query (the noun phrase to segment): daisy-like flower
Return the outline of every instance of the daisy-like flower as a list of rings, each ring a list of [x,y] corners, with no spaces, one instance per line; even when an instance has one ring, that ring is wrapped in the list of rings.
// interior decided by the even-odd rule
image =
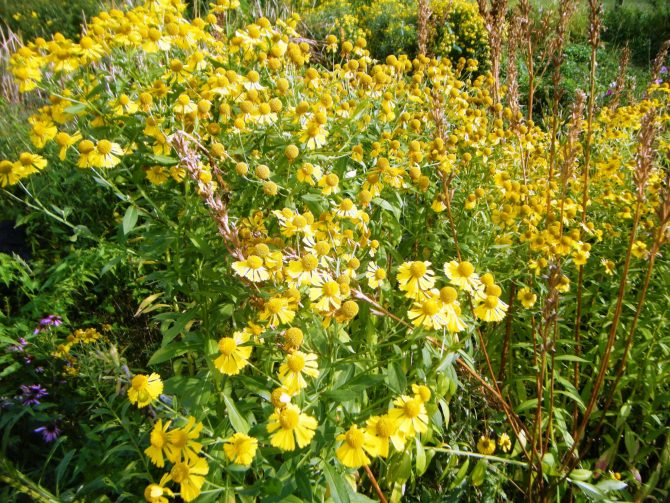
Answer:
[[[14,185],[20,180],[22,176],[20,168],[15,166],[11,161],[7,160],[0,160],[0,187],[4,187],[8,185]]]
[[[191,101],[190,97],[186,94],[181,94],[177,99],[173,109],[176,114],[181,116],[193,113],[197,111],[197,104]]]
[[[492,455],[495,451],[496,445],[495,441],[486,436],[482,436],[479,440],[477,444],[477,449],[480,454],[488,455]]]
[[[91,165],[94,167],[107,168],[111,168],[119,164],[121,161],[118,156],[123,155],[123,151],[119,144],[111,142],[108,140],[101,140],[96,143],[95,151],[91,159]]]
[[[169,438],[168,429],[172,421],[168,421],[163,425],[162,419],[158,419],[153,428],[150,435],[150,446],[143,452],[149,457],[153,464],[160,468],[164,467],[164,452],[166,449],[169,442]]]
[[[267,431],[272,434],[271,439],[271,445],[280,449],[287,451],[294,451],[297,442],[298,447],[302,448],[310,443],[315,433],[318,423],[316,419],[312,417],[302,413],[298,407],[292,404],[287,404],[284,408],[278,409],[270,416]]]
[[[366,452],[373,456],[378,449],[374,437],[365,429],[359,429],[356,425],[352,425],[348,431],[337,436],[337,440],[342,441],[342,444],[337,448],[336,453],[337,457],[342,464],[351,468],[358,468],[362,466],[366,466],[370,464],[370,459],[367,455]]]
[[[298,181],[314,186],[316,182],[321,179],[322,175],[321,168],[310,163],[304,163],[297,171],[297,177]]]
[[[170,481],[170,474],[165,473],[158,484],[152,483],[145,488],[144,495],[146,501],[150,503],[166,503],[169,501],[165,496],[174,497],[174,493],[170,489],[164,486]]]
[[[336,211],[336,215],[342,218],[355,218],[358,214],[358,210],[352,200],[348,198],[344,198],[339,204]]]
[[[165,183],[169,179],[170,173],[166,168],[159,166],[154,166],[147,169],[145,173],[146,178],[154,185],[161,185]]]
[[[140,408],[147,406],[159,396],[163,391],[163,383],[160,377],[157,373],[152,373],[148,376],[140,374],[134,376],[131,381],[131,386],[128,390],[127,394],[129,399],[132,404],[136,404]]]
[[[387,416],[398,422],[398,428],[409,437],[414,436],[419,433],[425,433],[428,429],[428,423],[429,419],[424,404],[420,398],[403,395],[394,401],[395,408],[390,409]]]
[[[76,143],[81,140],[81,134],[78,132],[73,135],[63,132],[59,132],[55,137],[56,144],[60,147],[59,153],[59,157],[60,161],[65,160],[68,149]]]
[[[615,271],[615,264],[613,261],[609,260],[603,258],[602,260],[601,258],[601,263],[605,269],[605,273],[609,275],[613,275]],[[1,169],[0,167],[0,178],[1,176]]]
[[[322,195],[328,195],[335,194],[339,192],[339,177],[334,173],[330,173],[321,177],[318,182],[318,186],[322,188]]]
[[[485,322],[497,322],[502,320],[505,316],[508,306],[506,303],[499,299],[499,297],[492,295],[488,295],[474,310],[475,316]]]
[[[235,433],[224,442],[223,449],[228,459],[233,463],[245,466],[249,466],[252,462],[256,452],[258,444],[258,440],[243,433]]]
[[[309,294],[312,305],[316,310],[323,312],[329,312],[340,308],[342,299],[341,288],[339,283],[326,276],[327,277],[319,277],[315,285],[310,290],[310,294]]]
[[[421,402],[425,403],[429,401],[432,395],[430,388],[428,386],[416,384],[412,384],[412,390],[416,399],[417,397]]]
[[[462,262],[453,261],[444,264],[444,271],[451,284],[456,286],[468,292],[475,292],[480,286],[479,276],[475,272],[474,266],[470,262],[464,261]]]
[[[447,320],[446,328],[449,332],[454,333],[465,330],[466,326],[461,318],[461,310],[460,305],[457,299],[458,293],[454,288],[447,286],[440,289],[440,297],[443,304],[443,313]]]
[[[525,308],[532,308],[536,302],[537,296],[533,291],[526,287],[521,288],[517,294],[517,298]]]
[[[298,260],[290,261],[286,271],[288,276],[293,280],[290,284],[297,286],[302,286],[307,285],[314,286],[319,281],[319,273],[317,269],[319,262],[317,257],[311,253],[307,253]]]
[[[174,465],[170,473],[170,479],[179,484],[180,484],[180,495],[183,500],[187,502],[194,500],[200,495],[202,485],[204,484],[205,478],[209,470],[208,464],[204,458],[200,457],[186,458],[183,462],[179,462]]]
[[[260,282],[269,279],[269,274],[267,269],[265,268],[263,259],[255,255],[251,255],[243,260],[234,262],[232,265],[233,270],[240,276],[253,282]]]
[[[280,365],[278,375],[279,379],[282,384],[291,394],[296,393],[307,386],[307,382],[302,374],[315,378],[319,375],[317,360],[317,355],[312,353],[304,353],[300,351],[295,351],[286,356],[286,361]]]
[[[295,318],[295,309],[291,306],[290,301],[287,297],[280,296],[270,298],[264,305],[264,308],[260,315],[260,320],[264,321],[267,320],[269,326],[273,328],[283,324],[288,324]]]
[[[89,168],[94,166],[93,161],[95,154],[95,146],[93,142],[89,140],[81,140],[78,146],[79,156],[77,166],[81,168]]]
[[[236,375],[249,363],[249,359],[252,352],[252,346],[243,346],[250,338],[250,334],[246,330],[234,332],[232,337],[226,337],[219,340],[218,347],[221,354],[214,362],[215,367],[222,373],[226,375]]]
[[[512,446],[512,444],[509,435],[506,433],[502,433],[499,438],[498,441],[498,445],[501,449],[502,451],[506,453],[510,451]]]
[[[404,434],[398,429],[398,421],[394,420],[388,415],[370,417],[367,421],[366,426],[366,431],[374,438],[374,451],[369,452],[374,456],[379,456],[383,458],[387,458],[389,451],[389,445],[392,444],[397,451],[402,451],[405,443]]]
[[[15,170],[16,168],[22,177],[29,175],[44,169],[47,165],[47,160],[38,154],[32,154],[28,152],[24,152],[19,155],[18,161],[14,163]]]
[[[431,263],[427,261],[415,261],[413,262],[406,262],[401,265],[398,270],[397,278],[400,290],[405,292],[405,297],[417,300],[422,299],[425,295],[435,284],[435,279],[433,271],[430,268]]]
[[[414,326],[423,326],[424,328],[438,330],[447,326],[447,318],[443,315],[444,308],[439,295],[433,295],[421,301],[415,301],[412,307],[408,312],[409,319],[413,321]]]
[[[198,459],[198,454],[202,449],[202,444],[196,441],[203,427],[202,423],[197,423],[194,417],[190,416],[187,423],[184,427],[171,430],[168,434],[168,442],[165,447],[165,454],[169,461],[173,463],[177,463],[183,460],[194,459]]]
[[[368,284],[371,288],[376,289],[380,287],[382,283],[386,278],[386,271],[373,262],[369,262],[365,275],[366,279],[368,280]]]

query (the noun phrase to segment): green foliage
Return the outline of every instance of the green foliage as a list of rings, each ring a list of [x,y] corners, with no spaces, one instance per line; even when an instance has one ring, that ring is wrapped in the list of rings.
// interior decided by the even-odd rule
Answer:
[[[100,10],[102,6],[102,0],[68,0],[66,9],[62,2],[55,2],[51,0],[24,0],[20,1],[8,0],[0,0],[0,17],[10,30],[21,35],[26,41],[39,37],[50,38],[53,33],[57,31],[68,37],[72,37],[80,33],[82,25]],[[0,30],[4,28],[0,24]]]
[[[622,7],[607,9],[603,20],[605,27],[603,35],[603,40],[616,46],[621,47],[626,46],[630,47],[632,58],[635,63],[641,65],[648,65],[656,56],[663,42],[670,39],[670,4],[666,2],[659,2],[659,5],[646,9],[642,9],[635,6],[630,7],[626,5]]]

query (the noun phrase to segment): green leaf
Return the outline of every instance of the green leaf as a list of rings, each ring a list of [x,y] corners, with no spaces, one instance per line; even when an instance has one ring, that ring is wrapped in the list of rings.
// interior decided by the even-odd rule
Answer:
[[[470,458],[466,458],[464,462],[461,467],[458,471],[454,480],[450,485],[450,489],[454,489],[460,485],[464,480],[467,474],[470,462]]]
[[[334,501],[338,503],[350,503],[351,499],[347,487],[347,483],[339,473],[328,463],[324,463],[324,473],[329,490]]]
[[[577,481],[586,481],[591,478],[592,474],[592,470],[582,469],[576,469],[571,472],[569,476],[570,480]]]
[[[488,461],[485,459],[480,459],[475,466],[471,475],[472,483],[475,487],[479,486],[484,482],[487,469]]]
[[[150,154],[148,157],[156,163],[160,165],[167,166],[172,166],[178,164],[179,160],[172,157],[167,156],[163,155]]]
[[[608,479],[600,482],[595,486],[604,493],[607,493],[611,491],[619,491],[624,489],[628,486],[625,482],[618,480],[612,479]]]
[[[391,362],[388,366],[388,373],[387,382],[391,390],[398,394],[404,393],[406,388],[407,384],[406,378],[399,363],[397,362]]]
[[[136,224],[138,220],[138,216],[139,216],[137,208],[134,206],[129,206],[126,211],[122,223],[123,231],[124,235],[128,234],[132,231]]]
[[[248,433],[250,427],[248,423],[245,419],[240,413],[232,400],[229,396],[224,394],[223,397],[228,413],[231,424],[236,431],[240,433]]]

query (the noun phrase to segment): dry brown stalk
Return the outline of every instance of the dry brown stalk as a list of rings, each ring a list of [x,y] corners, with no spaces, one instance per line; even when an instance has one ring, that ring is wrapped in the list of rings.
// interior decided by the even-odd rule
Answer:
[[[418,0],[418,40],[419,54],[425,56],[427,52],[427,44],[429,28],[429,20],[432,14],[430,7],[430,0]]]
[[[198,151],[206,156],[213,173],[217,178],[218,188],[225,188],[226,184],[217,165],[209,155],[209,151],[196,138],[184,131],[177,131],[173,136],[172,143],[180,158],[180,163],[188,172],[190,176],[197,184],[198,192],[206,204],[211,210],[219,232],[230,255],[241,260],[244,258],[240,248],[236,229],[233,223],[229,221],[228,209],[221,196],[216,193],[216,187],[211,178],[206,176],[206,172],[201,165]]]
[[[494,80],[493,91],[493,97],[494,103],[500,103],[500,74],[502,55],[504,30],[505,26],[505,18],[507,11],[507,0],[491,0],[489,8],[487,0],[478,0],[479,11],[484,20],[486,29],[488,33],[490,49],[491,71]]]

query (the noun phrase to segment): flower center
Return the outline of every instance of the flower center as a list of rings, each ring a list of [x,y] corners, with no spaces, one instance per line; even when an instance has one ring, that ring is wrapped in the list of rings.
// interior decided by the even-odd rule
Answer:
[[[147,385],[148,381],[148,380],[147,376],[141,375],[136,375],[132,380],[132,388],[136,390],[139,390],[143,388]]]
[[[424,263],[419,261],[417,261],[412,263],[410,267],[410,271],[413,277],[418,278],[423,277],[426,273],[427,269]]]
[[[487,309],[494,309],[498,304],[498,297],[488,295],[484,303]]]
[[[327,297],[336,297],[340,292],[340,288],[338,283],[334,281],[329,281],[324,284],[322,288],[323,294]]]
[[[302,330],[296,327],[291,328],[287,329],[284,335],[285,340],[287,344],[293,347],[299,347],[301,344],[304,338]]]
[[[392,420],[387,418],[383,417],[378,420],[376,427],[376,431],[377,435],[383,438],[387,438],[394,434],[396,429],[394,424]]]
[[[346,434],[346,442],[351,448],[358,449],[362,448],[364,441],[364,435],[362,431],[356,428],[351,428]]]
[[[468,277],[473,274],[474,270],[474,266],[469,262],[465,261],[459,264],[457,269],[459,274],[460,275],[464,277]]]
[[[184,431],[180,430],[175,430],[171,432],[171,443],[176,447],[181,449],[181,448],[185,447],[188,441],[188,437]]]
[[[97,149],[101,155],[106,155],[110,153],[112,149],[112,145],[110,141],[106,140],[102,140],[98,142],[97,147]]]
[[[263,264],[263,260],[259,257],[255,255],[250,255],[247,259],[247,263],[250,268],[253,269],[257,269],[261,268]]]
[[[288,356],[287,363],[288,367],[292,372],[297,373],[301,372],[305,366],[305,360],[303,356],[299,354],[293,354]]]
[[[189,470],[188,466],[184,463],[180,462],[175,465],[174,466],[171,471],[172,480],[179,484],[180,484],[188,478],[189,474]]]
[[[224,338],[219,341],[218,347],[219,345],[219,351],[226,356],[230,356],[234,352],[237,347],[237,344],[233,338]]]
[[[280,312],[284,306],[284,304],[283,299],[275,298],[268,300],[267,307],[268,311],[274,314],[276,314]]]
[[[292,430],[296,428],[299,422],[299,413],[293,409],[289,408],[284,408],[279,414],[279,421],[283,429],[288,430]]]
[[[375,278],[378,280],[382,280],[386,278],[386,273],[384,269],[383,269],[380,268],[375,270]]]
[[[305,270],[310,271],[314,270],[318,264],[317,258],[313,256],[315,255],[308,254],[301,258],[302,265]]]
[[[450,287],[443,287],[440,291],[440,297],[443,302],[447,304],[454,302],[457,298],[457,292],[454,288]]]
[[[439,305],[436,301],[431,299],[424,302],[422,306],[422,310],[424,314],[428,316],[432,316],[438,313],[439,309]]]
[[[300,229],[306,227],[307,223],[306,219],[302,216],[298,215],[293,218],[292,222],[295,227]]]
[[[348,211],[352,209],[354,205],[352,201],[350,201],[352,200],[347,198],[342,201],[340,205],[340,209],[343,211]]]
[[[421,403],[415,399],[411,399],[405,403],[404,408],[405,413],[407,417],[413,418],[418,416],[420,412],[421,407]]]

